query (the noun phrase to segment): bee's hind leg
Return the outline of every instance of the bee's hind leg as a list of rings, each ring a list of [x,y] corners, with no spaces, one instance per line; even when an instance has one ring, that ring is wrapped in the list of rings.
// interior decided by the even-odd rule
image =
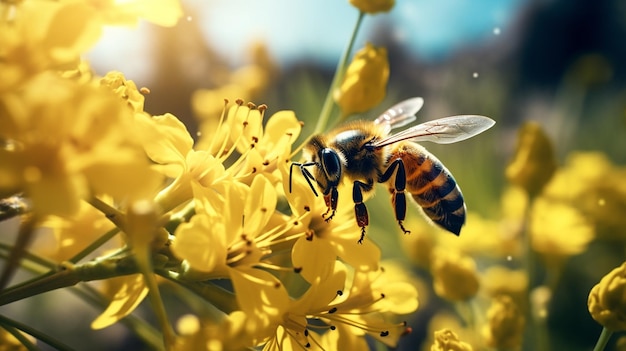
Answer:
[[[394,179],[394,186],[391,190],[391,198],[397,222],[404,234],[408,234],[411,232],[404,227],[403,222],[406,216],[406,212],[407,204],[405,191],[407,182],[404,164],[401,158],[396,158],[389,166],[382,176],[380,177],[379,182],[383,183],[389,180],[397,169]]]

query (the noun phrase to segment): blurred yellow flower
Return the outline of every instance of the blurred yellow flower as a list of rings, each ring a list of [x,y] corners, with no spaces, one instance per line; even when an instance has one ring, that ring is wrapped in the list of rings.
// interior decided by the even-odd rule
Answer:
[[[543,196],[554,199],[565,201],[575,207],[595,226],[598,236],[611,238],[626,239],[626,217],[622,215],[626,210],[626,184],[623,180],[626,176],[626,167],[620,167],[613,165],[606,155],[600,152],[573,152],[568,155],[564,167],[559,169],[544,190]]]
[[[535,201],[531,210],[531,218],[530,229],[531,241],[533,249],[547,256],[560,257],[568,256],[577,254],[585,250],[587,246],[594,237],[594,230],[593,226],[582,213],[570,204],[551,200],[542,196]]]
[[[539,124],[534,122],[526,122],[519,131],[515,155],[505,171],[507,179],[513,184],[522,187],[532,196],[539,194],[542,189],[552,176],[555,171],[557,166],[552,143]]]
[[[211,351],[215,350],[228,351],[240,351],[249,350],[250,341],[246,335],[246,315],[241,311],[235,311],[235,312],[222,316],[220,321],[212,321],[198,318],[197,316],[189,314],[182,316],[177,322],[177,328],[178,334],[176,342],[173,348],[174,351],[203,350]]]
[[[148,293],[148,289],[144,281],[144,277],[140,274],[135,274],[126,276],[111,278],[105,280],[105,287],[103,295],[111,300],[108,306],[91,324],[91,328],[96,329],[103,329],[115,323],[135,310],[135,309],[143,300]]]
[[[506,295],[511,297],[520,308],[527,306],[528,274],[523,270],[510,269],[500,265],[489,266],[483,273],[481,280],[481,285],[489,297],[494,298],[500,295]]]
[[[372,14],[380,12],[387,12],[391,10],[395,4],[395,0],[350,0],[350,3],[357,8],[362,12],[368,13]]]
[[[626,262],[614,269],[602,278],[591,290],[588,299],[588,309],[593,319],[606,328],[613,331],[621,331],[626,330]]]
[[[460,341],[458,335],[449,329],[443,329],[441,330],[435,331],[434,335],[435,339],[434,344],[431,346],[430,351],[473,351],[472,346],[466,342]]]
[[[6,196],[23,191],[33,202],[33,208],[37,213],[70,216],[78,212],[80,201],[91,194],[107,194],[119,201],[148,196],[155,193],[162,178],[153,170],[145,157],[141,143],[146,134],[138,126],[132,112],[125,103],[106,88],[91,84],[86,85],[62,78],[54,73],[46,73],[33,78],[18,91],[0,95],[0,110],[4,111],[0,123],[0,138],[8,142],[10,147],[0,149],[0,155],[3,161],[0,165],[0,195]],[[148,118],[143,115],[136,118]]]
[[[507,295],[500,295],[493,298],[492,303],[487,312],[487,325],[483,328],[483,333],[489,346],[499,350],[515,350],[520,348],[521,346],[525,322],[525,318],[522,312],[511,297]]]
[[[431,265],[431,271],[434,281],[433,283],[435,292],[440,296],[451,301],[464,301],[470,299],[477,293],[479,286],[479,279],[476,270],[476,265],[474,261],[471,257],[461,255],[460,253],[444,248],[437,248],[434,252]]]
[[[60,263],[68,260],[85,248],[91,243],[108,231],[113,229],[114,225],[107,219],[103,213],[97,210],[85,202],[81,202],[79,210],[76,215],[70,218],[66,218],[55,216],[51,216],[45,219],[41,226],[43,228],[48,228],[52,231],[53,241],[46,240],[47,235],[43,232],[39,234],[31,249],[44,257],[48,257],[56,262]]]
[[[383,47],[376,48],[370,43],[366,43],[365,47],[357,52],[348,67],[346,71],[341,84],[338,89],[334,91],[334,99],[340,107],[344,116],[366,111],[376,106],[384,99],[386,92],[386,88],[389,75],[389,65],[387,57],[387,50]]]

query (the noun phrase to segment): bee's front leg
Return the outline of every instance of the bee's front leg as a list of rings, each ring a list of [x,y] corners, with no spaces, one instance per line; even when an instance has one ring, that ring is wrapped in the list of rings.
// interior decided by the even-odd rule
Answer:
[[[379,182],[385,182],[389,180],[396,170],[394,181],[394,187],[392,190],[392,205],[393,205],[396,218],[401,229],[406,234],[411,233],[404,227],[403,222],[406,216],[406,211],[407,205],[405,191],[407,182],[404,164],[401,158],[396,158],[389,166],[383,175],[380,177]]]
[[[368,214],[367,209],[363,201],[363,191],[370,191],[373,187],[373,180],[370,180],[366,183],[359,181],[354,181],[353,192],[353,200],[355,204],[355,215],[358,226],[361,228],[361,236],[357,243],[361,244],[365,236],[365,228],[369,223],[369,218]]]
[[[322,215],[326,222],[330,221],[334,216],[337,208],[338,202],[338,193],[337,188],[333,186],[329,190],[324,196],[325,203],[327,207],[327,211]]]

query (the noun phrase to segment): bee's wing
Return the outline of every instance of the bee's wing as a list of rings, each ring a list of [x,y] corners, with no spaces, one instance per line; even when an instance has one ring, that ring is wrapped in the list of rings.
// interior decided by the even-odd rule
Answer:
[[[372,143],[376,147],[381,147],[401,141],[405,140],[418,141],[429,141],[441,144],[453,143],[467,139],[480,133],[488,129],[494,125],[495,121],[487,117],[474,115],[462,115],[460,116],[455,116],[438,119],[426,122],[407,129]]]
[[[393,129],[404,126],[416,120],[415,114],[420,110],[424,103],[424,100],[420,97],[414,97],[398,103],[387,110],[374,120],[375,124],[383,125],[386,133],[388,133]]]

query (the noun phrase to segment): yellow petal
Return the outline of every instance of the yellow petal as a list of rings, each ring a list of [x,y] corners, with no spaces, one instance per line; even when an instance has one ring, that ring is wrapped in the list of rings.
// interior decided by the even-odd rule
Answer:
[[[106,310],[92,322],[91,327],[94,329],[101,329],[109,326],[115,323],[132,312],[148,293],[148,289],[145,284],[143,276],[140,273],[123,277],[108,279],[107,282],[109,285],[109,292],[113,294],[112,300]]]
[[[276,209],[277,195],[275,190],[271,183],[263,175],[257,175],[253,180],[250,188],[250,192],[245,201],[244,210],[245,215],[243,227],[243,232],[247,234],[256,233],[263,229]]]

